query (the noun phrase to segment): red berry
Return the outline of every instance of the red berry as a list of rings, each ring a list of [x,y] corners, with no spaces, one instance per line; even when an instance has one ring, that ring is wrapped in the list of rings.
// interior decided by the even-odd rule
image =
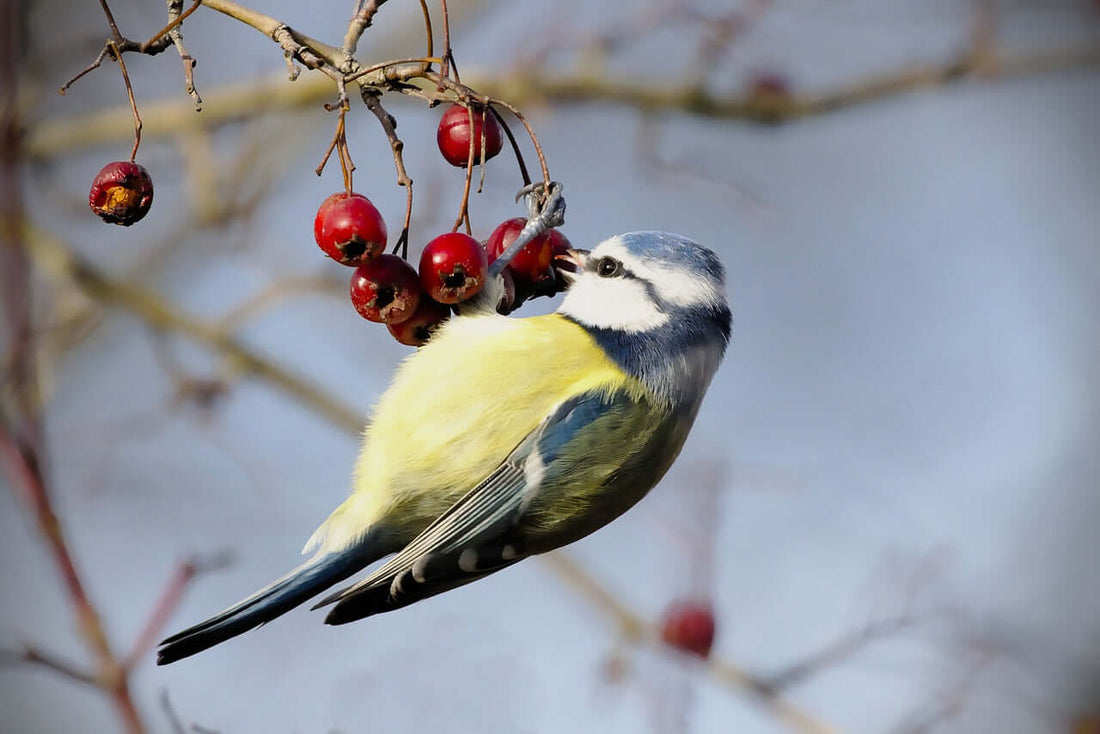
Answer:
[[[500,126],[492,112],[485,108],[472,108],[473,127],[470,123],[470,111],[460,105],[454,104],[442,115],[437,132],[437,144],[444,158],[454,166],[466,168],[472,139],[473,145],[474,164],[481,162],[481,145],[484,130],[485,152],[485,160],[493,158],[501,151],[503,142]]]
[[[704,658],[709,656],[714,641],[715,629],[715,622],[712,609],[708,604],[697,602],[679,602],[672,605],[665,613],[662,630],[662,638],[665,643],[682,651],[694,654]]]
[[[550,233],[544,233],[527,244],[511,259],[508,265],[516,281],[517,287],[537,286],[552,278],[551,261],[552,254]],[[516,218],[505,221],[494,230],[487,241],[486,246],[490,263],[494,261],[512,244],[526,224],[526,219]]]
[[[403,322],[412,316],[420,302],[421,290],[418,274],[403,258],[390,254],[382,254],[356,268],[352,276],[350,286],[350,298],[357,312],[365,318],[374,322],[392,324]]]
[[[330,196],[321,204],[315,217],[314,228],[315,240],[325,254],[344,265],[353,266],[359,265],[375,257],[384,251],[387,238],[387,229],[381,214],[367,198],[361,194],[340,192]]]
[[[94,178],[89,194],[89,204],[93,212],[108,223],[130,226],[143,218],[150,209],[153,197],[153,184],[147,171],[143,166],[131,161],[115,161],[104,166]]]
[[[400,343],[410,346],[421,346],[427,342],[439,326],[450,317],[450,308],[430,299],[422,297],[416,310],[410,317],[400,323],[387,325],[388,330]]]
[[[429,242],[421,256],[419,270],[421,284],[431,298],[441,303],[452,304],[471,298],[482,289],[487,275],[488,262],[486,251],[478,241],[463,233],[454,232],[442,235]]]

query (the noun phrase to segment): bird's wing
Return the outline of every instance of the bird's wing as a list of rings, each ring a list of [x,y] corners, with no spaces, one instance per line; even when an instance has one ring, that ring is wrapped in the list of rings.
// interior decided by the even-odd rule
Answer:
[[[363,580],[323,599],[313,609],[337,603],[325,620],[331,624],[340,624],[400,607],[475,580],[521,560],[515,549],[503,542],[502,536],[513,527],[539,489],[548,466],[576,460],[562,451],[580,430],[591,426],[602,416],[622,407],[619,403],[634,400],[624,392],[600,390],[583,393],[562,403],[486,478],[448,509],[395,556]],[[552,470],[556,474],[567,468],[553,465]]]

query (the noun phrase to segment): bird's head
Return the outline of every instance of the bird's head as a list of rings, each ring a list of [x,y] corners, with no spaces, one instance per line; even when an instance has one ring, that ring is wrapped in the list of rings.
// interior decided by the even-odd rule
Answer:
[[[731,315],[725,292],[725,270],[714,252],[686,238],[665,232],[632,232],[607,239],[590,251],[571,250],[555,264],[570,284],[558,312],[589,330],[609,353],[627,369],[650,382],[666,382],[672,377],[664,374],[697,357],[716,367],[730,337]],[[707,367],[705,378],[709,383],[711,368]]]
[[[700,330],[715,330],[728,339],[730,315],[725,293],[725,271],[717,256],[710,250],[684,237],[662,232],[634,232],[609,238],[590,251],[574,250],[554,263],[570,283],[559,312],[587,327],[635,333],[688,326]]]

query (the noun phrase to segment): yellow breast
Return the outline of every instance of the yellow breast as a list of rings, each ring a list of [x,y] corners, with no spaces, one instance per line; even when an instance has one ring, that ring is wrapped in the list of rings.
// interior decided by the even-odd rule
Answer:
[[[556,314],[518,319],[490,315],[454,318],[428,343],[405,361],[377,405],[365,433],[365,442],[355,468],[354,494],[320,528],[311,544],[329,549],[346,545],[385,515],[399,516],[413,535],[484,478],[565,398],[590,390],[623,388],[640,393],[645,389],[613,363],[584,329]]]

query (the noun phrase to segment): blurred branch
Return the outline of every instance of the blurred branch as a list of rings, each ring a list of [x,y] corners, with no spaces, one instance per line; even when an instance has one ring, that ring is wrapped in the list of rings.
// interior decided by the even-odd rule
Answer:
[[[99,688],[99,682],[94,675],[54,656],[28,645],[19,650],[0,650],[0,664],[8,665],[13,664],[23,664],[38,665],[73,681]]]
[[[362,427],[362,417],[335,397],[284,367],[266,359],[222,328],[192,316],[153,292],[136,285],[115,279],[73,251],[60,241],[28,224],[25,233],[30,253],[51,273],[71,280],[91,297],[108,304],[127,310],[157,330],[179,333],[229,358],[237,369],[271,384],[317,412],[335,425],[357,435]]]
[[[831,642],[817,652],[763,679],[764,685],[769,689],[776,692],[787,689],[802,682],[825,669],[840,664],[871,644],[894,635],[917,624],[918,620],[912,616],[903,615],[896,617],[872,622]]]
[[[221,320],[221,328],[229,332],[236,331],[268,310],[283,302],[291,295],[312,293],[345,296],[349,285],[344,278],[327,274],[284,277],[273,281],[253,296],[231,310]]]
[[[944,684],[930,702],[908,716],[901,722],[889,730],[889,734],[928,734],[963,711],[982,673],[989,664],[993,656],[993,651],[981,644],[976,644],[961,663],[960,669],[955,676]]]
[[[764,124],[790,122],[874,102],[915,91],[966,81],[981,71],[973,53],[968,53],[944,64],[924,65],[862,79],[838,89],[818,94],[794,94],[765,98],[750,94],[719,95],[691,86],[662,87],[588,75],[553,76],[526,74],[496,77],[469,71],[464,75],[472,86],[493,97],[503,97],[518,105],[541,102],[566,105],[615,104],[651,112],[673,112],[722,119],[735,119]],[[281,75],[227,86],[206,95],[202,116],[187,115],[191,106],[182,100],[164,100],[143,106],[143,135],[148,138],[174,135],[184,128],[216,126],[271,112],[295,110],[320,103],[332,96],[332,82],[324,77],[308,77],[289,85]],[[30,157],[49,157],[68,150],[124,139],[130,134],[129,107],[119,107],[84,116],[46,122],[27,130],[26,151]],[[1028,76],[1100,65],[1100,45],[1077,48],[1002,56],[997,60],[997,78]]]
[[[12,487],[17,488],[34,512],[40,534],[50,549],[76,616],[78,631],[97,662],[94,676],[81,673],[42,654],[24,655],[25,661],[45,665],[82,682],[93,682],[111,696],[127,731],[136,734],[144,731],[144,726],[131,697],[126,671],[112,651],[99,613],[90,601],[53,508],[51,497],[43,476],[37,450],[21,442],[4,424],[0,424],[0,451]]]
[[[663,646],[659,632],[608,591],[606,587],[562,552],[558,551],[541,557],[556,573],[582,596],[592,602],[614,620],[624,638],[630,643]],[[771,688],[765,680],[754,676],[736,665],[713,656],[704,663],[709,673],[718,681],[730,688],[746,694],[793,730],[807,734],[825,734],[837,730],[803,710]]]
[[[181,564],[169,580],[154,607],[143,630],[138,635],[122,663],[126,670],[132,669],[155,645],[160,636],[162,629],[178,606],[186,589],[197,576],[223,569],[232,563],[232,554],[224,551],[204,558],[192,558]]]
[[[20,1],[0,3],[0,123],[0,250],[0,271],[4,302],[3,319],[10,353],[4,357],[12,378],[0,398],[0,460],[12,490],[32,511],[39,532],[62,579],[82,639],[95,661],[94,676],[30,647],[18,658],[27,663],[43,666],[76,681],[94,683],[110,696],[126,731],[138,734],[145,729],[131,697],[127,676],[111,650],[100,615],[88,597],[54,508],[44,472],[45,441],[43,436],[40,391],[33,338],[31,273],[23,222],[22,182],[24,154],[21,144],[19,111],[17,98],[23,50],[24,9]]]

